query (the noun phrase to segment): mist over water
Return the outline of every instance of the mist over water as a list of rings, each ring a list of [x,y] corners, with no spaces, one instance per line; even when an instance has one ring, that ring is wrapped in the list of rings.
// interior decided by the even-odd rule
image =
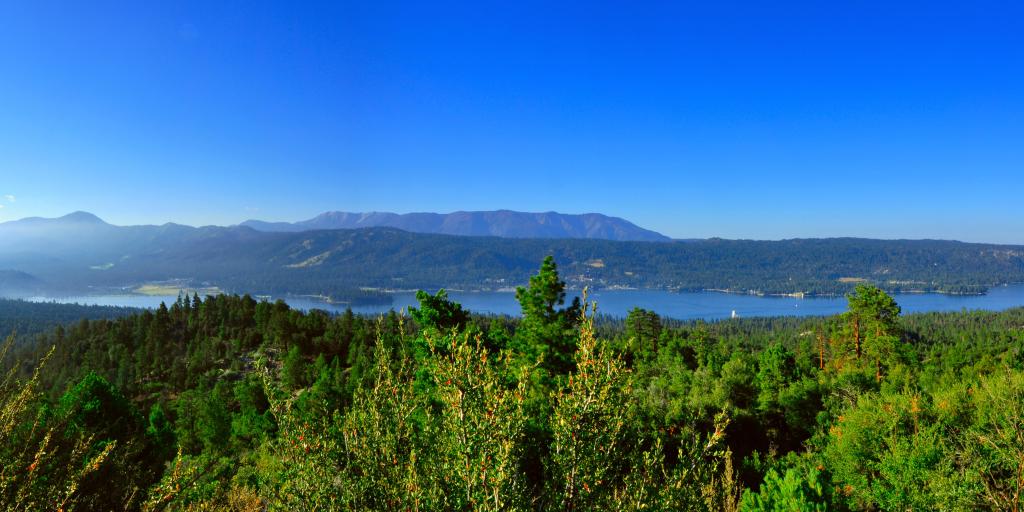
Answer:
[[[740,317],[777,316],[809,316],[832,315],[845,311],[847,302],[845,297],[820,297],[810,298],[770,297],[712,292],[673,292],[654,290],[606,290],[590,292],[588,299],[598,303],[598,313],[623,318],[631,308],[638,307],[653,311],[664,317],[680,319],[701,319],[712,320],[732,317],[733,311]],[[1024,284],[993,287],[986,295],[900,294],[894,295],[904,313],[939,311],[984,310],[998,311],[1024,305]],[[513,292],[469,292],[449,291],[449,297],[475,313],[519,316],[520,309]],[[33,297],[27,300],[41,302],[48,301],[83,304],[155,308],[162,302],[169,304],[176,300],[178,296],[110,295],[49,297]],[[394,293],[391,305],[356,306],[352,308],[355,313],[374,314],[395,310],[405,310],[418,304],[413,293]],[[319,309],[338,313],[346,311],[346,304],[332,304],[303,297],[282,297],[291,307],[304,310]],[[571,296],[578,296],[579,291],[573,291]]]

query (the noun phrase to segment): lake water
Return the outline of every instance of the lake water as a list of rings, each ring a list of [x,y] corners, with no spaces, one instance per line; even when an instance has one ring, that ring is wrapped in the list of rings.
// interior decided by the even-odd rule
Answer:
[[[654,311],[664,317],[680,319],[718,319],[731,317],[733,310],[739,317],[832,315],[845,310],[847,301],[844,297],[816,298],[767,297],[711,292],[673,292],[654,290],[604,290],[590,293],[590,300],[597,301],[599,313],[622,317],[635,306]],[[899,294],[895,296],[904,313],[936,311],[983,310],[997,311],[1024,305],[1024,284],[995,287],[985,295],[959,296],[939,294]],[[448,295],[472,312],[511,315],[520,314],[519,306],[512,292],[452,292]],[[36,297],[28,300],[154,308],[162,302],[170,303],[176,300],[177,296],[98,295],[56,298]],[[392,305],[353,307],[355,313],[372,314],[403,309],[417,304],[413,293],[395,293]],[[326,303],[306,298],[284,297],[292,307],[305,310],[316,308],[334,312],[343,312],[347,306]]]

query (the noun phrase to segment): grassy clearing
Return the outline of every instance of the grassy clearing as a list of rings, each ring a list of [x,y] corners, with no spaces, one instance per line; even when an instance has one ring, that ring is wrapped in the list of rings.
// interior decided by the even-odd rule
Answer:
[[[858,277],[841,277],[837,280],[842,283],[862,283],[867,282],[867,279]]]
[[[169,295],[178,295],[183,293],[188,295],[197,294],[201,296],[214,295],[222,294],[224,292],[218,287],[209,287],[193,288],[170,284],[145,284],[133,290],[133,293],[152,296]]]

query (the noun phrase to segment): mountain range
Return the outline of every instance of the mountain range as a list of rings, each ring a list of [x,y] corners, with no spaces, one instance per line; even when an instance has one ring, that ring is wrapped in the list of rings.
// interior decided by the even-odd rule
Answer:
[[[390,300],[381,290],[450,288],[472,290],[508,289],[525,283],[545,256],[554,255],[563,277],[572,286],[651,288],[675,290],[721,290],[744,293],[791,294],[835,294],[848,292],[858,282],[872,282],[892,291],[938,291],[956,293],[980,293],[998,284],[1024,282],[1024,246],[980,244],[936,240],[804,239],[769,241],[707,239],[703,240],[652,242],[559,238],[512,238],[414,233],[388,227],[281,232],[262,232],[247,226],[113,226],[88,213],[78,212],[56,219],[29,218],[0,224],[0,296],[22,292],[54,294],[106,293],[128,291],[153,283],[198,288],[217,287],[230,292],[275,295],[324,295],[341,301]]]
[[[376,227],[391,227],[415,233],[443,234],[462,236],[494,236],[506,238],[563,238],[596,239],[623,241],[670,241],[669,237],[653,231],[641,228],[626,220],[597,213],[565,214],[554,212],[531,213],[506,210],[491,211],[460,211],[446,214],[432,213],[416,213],[400,214],[385,212],[354,213],[337,211],[323,213],[311,219],[292,223],[249,220],[240,224],[260,231],[273,232],[297,232],[315,230],[353,229]]]

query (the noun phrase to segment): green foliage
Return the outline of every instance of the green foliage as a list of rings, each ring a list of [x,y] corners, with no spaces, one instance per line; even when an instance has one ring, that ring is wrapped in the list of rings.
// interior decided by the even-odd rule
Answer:
[[[648,359],[658,352],[661,335],[663,327],[658,313],[640,308],[632,308],[625,319],[625,337],[631,342],[627,352],[631,357],[634,353],[638,358]]]
[[[104,438],[122,438],[139,428],[141,420],[136,409],[114,386],[95,373],[91,372],[62,396],[57,404],[56,415],[64,419],[72,430],[94,432]]]
[[[765,411],[778,412],[780,408],[780,396],[788,384],[793,381],[796,370],[795,358],[791,352],[779,343],[774,343],[761,353],[758,363],[758,371],[756,377],[758,392],[757,402],[760,409]]]
[[[523,351],[529,354],[539,354],[543,359],[544,365],[553,375],[563,375],[572,370],[576,336],[575,329],[581,310],[580,300],[576,297],[568,308],[560,308],[565,302],[565,283],[559,276],[556,263],[552,257],[548,255],[544,260],[537,274],[531,277],[528,287],[517,287],[516,298],[521,305],[522,319],[516,331],[516,336]]]
[[[1021,505],[1024,427],[1024,309],[900,316],[899,305],[879,289],[861,285],[850,297],[850,311],[833,318],[756,318],[682,323],[637,308],[625,319],[598,318],[575,303],[565,307],[565,284],[552,260],[546,260],[528,287],[519,290],[522,319],[470,315],[443,293],[421,294],[414,325],[395,313],[373,318],[291,310],[285,303],[258,302],[248,297],[183,298],[158,310],[67,324],[29,344],[12,344],[0,391],[0,509],[163,510],[733,510],[1011,510]]]
[[[754,512],[822,512],[842,510],[841,503],[832,502],[830,486],[822,471],[813,467],[805,474],[797,468],[786,468],[782,476],[774,468],[768,470],[758,492],[745,491],[740,506],[740,510]]]
[[[85,319],[94,320],[116,318],[140,313],[140,310],[135,308],[112,306],[86,306],[75,304],[43,303],[12,299],[0,298],[0,338],[5,339],[9,336],[17,334],[15,339],[17,343],[30,343],[37,337],[52,332],[57,326],[70,325]],[[0,271],[1,278],[4,271]]]
[[[729,453],[717,450],[727,422],[724,417],[718,418],[715,430],[702,448],[700,439],[691,439],[679,449],[677,466],[666,467],[661,439],[636,430],[635,412],[629,406],[633,394],[629,372],[624,363],[595,338],[592,318],[582,310],[578,346],[575,356],[575,369],[566,386],[556,397],[551,418],[552,444],[547,470],[550,505],[555,510],[717,510],[731,508],[733,499],[730,495],[731,470],[720,476],[719,469]]]
[[[71,432],[68,424],[51,421],[47,423],[41,411],[37,410],[39,370],[47,363],[45,358],[35,369],[31,377],[24,383],[17,382],[13,371],[6,373],[0,383],[0,508],[13,511],[18,510],[60,509],[71,510],[97,497],[82,490],[81,485],[108,463],[108,457],[116,447],[116,442],[105,443],[101,449],[93,450],[94,437],[82,432]],[[15,341],[11,335],[0,349],[0,361],[5,358]]]
[[[857,506],[864,506],[874,503],[896,505],[898,509],[926,505],[925,509],[934,509],[934,503],[918,503],[918,488],[923,490],[928,481],[929,473],[941,459],[933,438],[929,433],[922,435],[916,428],[914,415],[920,414],[915,396],[899,395],[885,398],[868,396],[862,397],[855,407],[845,412],[830,429],[830,442],[824,453],[825,459],[839,481],[845,483],[844,491]],[[914,459],[906,461],[905,467],[899,468],[892,465],[897,455],[901,456],[912,455]],[[911,470],[906,474],[899,474],[904,470]],[[913,452],[914,447],[921,448]]]
[[[450,339],[432,340],[431,346],[434,350],[433,380],[438,383],[437,397],[440,403],[440,410],[432,431],[433,453],[427,459],[440,476],[442,491],[448,498],[445,508],[456,510],[527,510],[529,505],[526,481],[519,466],[524,451],[527,419],[525,404],[529,367],[524,367],[517,373],[510,354],[492,358],[479,335],[472,339],[465,335],[455,335]],[[446,355],[436,350],[439,342],[448,344]],[[507,384],[513,375],[517,377],[512,385]]]
[[[197,438],[202,444],[202,451],[213,454],[219,454],[227,450],[231,432],[231,415],[227,408],[227,404],[223,397],[223,389],[219,383],[217,388],[198,400],[198,405],[195,410],[196,421],[195,425]]]
[[[585,510],[610,506],[617,499],[621,484],[615,477],[623,474],[623,468],[617,466],[634,447],[629,446],[629,410],[623,406],[631,391],[623,362],[598,346],[593,334],[592,320],[585,318],[581,327],[579,344],[575,356],[575,370],[568,380],[568,386],[555,398],[551,424],[553,436],[551,456],[547,472],[552,495],[560,497],[559,508],[566,510]]]
[[[307,383],[307,366],[304,358],[298,345],[294,345],[289,350],[283,362],[283,370],[282,375],[284,383],[292,389],[302,389]]]
[[[1024,372],[1003,370],[986,377],[969,393],[974,412],[971,425],[963,430],[958,442],[964,453],[964,465],[968,474],[979,475],[981,501],[985,507],[1000,510],[1020,510],[1024,505]],[[948,402],[944,406],[950,408]]]
[[[79,492],[83,495],[81,506],[91,509],[133,508],[141,496],[142,490],[158,477],[168,453],[155,444],[158,440],[147,435],[146,422],[135,406],[114,386],[98,375],[90,372],[59,399],[48,420],[52,424],[61,426],[66,440],[77,438],[89,439],[87,457],[108,453],[107,463],[97,467],[79,482]]]
[[[146,430],[146,434],[150,439],[155,452],[155,456],[161,459],[170,459],[176,446],[176,440],[174,436],[173,426],[170,422],[163,408],[160,404],[154,404],[151,408],[148,417],[148,424]]]
[[[409,308],[409,314],[422,329],[432,328],[443,331],[453,329],[460,330],[464,328],[469,320],[469,313],[461,308],[460,304],[450,301],[444,289],[439,289],[435,295],[431,295],[422,290],[417,291],[416,298],[420,305],[420,308]]]
[[[876,286],[862,284],[857,286],[854,292],[848,295],[848,311],[842,315],[842,326],[839,338],[842,342],[839,347],[840,365],[852,368],[862,368],[866,363],[874,366],[876,380],[881,381],[883,367],[888,367],[892,359],[899,354],[898,348],[901,334],[898,321],[901,310],[893,298]]]

